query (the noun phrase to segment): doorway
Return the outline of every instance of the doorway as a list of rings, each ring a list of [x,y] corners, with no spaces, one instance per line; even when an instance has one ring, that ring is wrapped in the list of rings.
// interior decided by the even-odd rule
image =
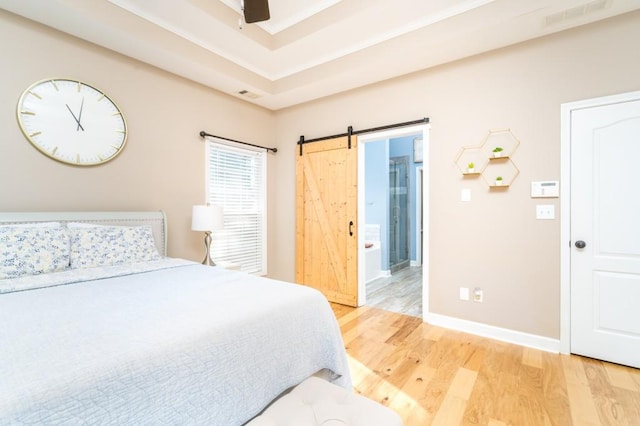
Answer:
[[[393,155],[387,147],[387,158],[385,168],[389,166],[389,160],[394,157],[394,165],[396,169],[394,173],[384,173],[386,182],[377,182],[366,179],[365,170],[365,156],[366,144],[384,140],[412,136],[420,139],[421,143],[414,145],[413,149],[418,149],[423,162],[415,164],[410,158],[406,170],[407,177],[411,174],[420,175],[412,168],[416,166],[421,167],[428,164],[428,152],[429,124],[359,135],[358,164],[358,224],[359,228],[358,257],[358,279],[359,305],[367,304],[366,289],[366,281],[365,237],[367,233],[367,225],[366,212],[368,207],[365,195],[368,187],[384,185],[402,180],[404,161],[395,162],[395,157],[400,157],[404,155]],[[428,208],[422,213],[422,209],[412,208],[405,208],[410,215],[414,212],[421,211],[423,225],[419,231],[416,226],[417,218],[403,222],[399,217],[395,232],[388,229],[380,219],[379,234],[386,237],[393,235],[398,253],[396,264],[403,264],[401,260],[403,255],[401,246],[403,242],[414,238],[420,254],[419,269],[421,277],[419,282],[421,289],[421,316],[428,314],[428,253],[422,253],[422,249],[428,247]],[[404,194],[404,198],[415,197],[415,191],[410,189],[410,185],[404,186],[400,181],[397,187],[406,189],[394,189],[397,203],[396,209],[401,215],[404,199],[399,196]],[[428,205],[428,170],[423,175],[423,180],[420,184],[422,190],[420,199],[424,205]],[[385,200],[385,211],[391,213],[392,198],[390,193]],[[411,264],[411,250],[407,249],[408,254],[404,255],[407,264]],[[382,252],[390,250],[390,246],[387,241],[387,247],[382,246]],[[373,180],[378,179],[384,174],[377,173]],[[389,259],[388,254],[384,252],[382,259]],[[375,226],[369,228],[374,230],[379,229]]]

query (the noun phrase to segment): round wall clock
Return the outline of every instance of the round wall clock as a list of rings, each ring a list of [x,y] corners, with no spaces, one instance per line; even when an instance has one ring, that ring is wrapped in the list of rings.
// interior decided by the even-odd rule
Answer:
[[[53,159],[64,163],[81,166],[97,165],[113,159],[124,147],[127,136],[127,128],[125,118],[114,102],[101,91],[90,85],[79,81],[67,79],[49,79],[36,82],[25,90],[18,101],[17,116],[20,127],[26,138],[36,149]]]

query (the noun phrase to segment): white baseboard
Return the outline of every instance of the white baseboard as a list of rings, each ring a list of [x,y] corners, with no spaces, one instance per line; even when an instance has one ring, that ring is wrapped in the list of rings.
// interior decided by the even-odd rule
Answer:
[[[424,321],[430,324],[497,340],[541,350],[556,353],[560,353],[560,340],[521,332],[466,320],[456,318],[438,314],[429,313],[425,316]]]
[[[378,279],[382,278],[386,278],[391,277],[391,275],[390,271],[386,270],[388,271],[380,271],[378,275],[377,276],[365,281],[365,284],[367,284]]]

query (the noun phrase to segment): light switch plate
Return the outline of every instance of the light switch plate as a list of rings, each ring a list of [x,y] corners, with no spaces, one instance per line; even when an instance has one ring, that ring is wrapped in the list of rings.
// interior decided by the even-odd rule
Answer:
[[[553,205],[536,205],[536,219],[543,220],[550,220],[555,219],[555,206]]]
[[[461,190],[461,202],[470,202],[471,200],[471,190],[467,188],[465,188]]]
[[[459,296],[460,300],[469,300],[469,289],[470,288],[460,287],[459,292]]]

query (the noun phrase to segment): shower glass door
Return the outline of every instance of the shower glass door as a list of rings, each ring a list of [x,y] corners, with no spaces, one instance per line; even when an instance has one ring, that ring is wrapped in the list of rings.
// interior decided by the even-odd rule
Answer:
[[[389,159],[389,227],[389,266],[392,274],[396,271],[409,266],[409,252],[410,248],[409,229],[409,156],[403,156],[401,157],[394,157]]]

